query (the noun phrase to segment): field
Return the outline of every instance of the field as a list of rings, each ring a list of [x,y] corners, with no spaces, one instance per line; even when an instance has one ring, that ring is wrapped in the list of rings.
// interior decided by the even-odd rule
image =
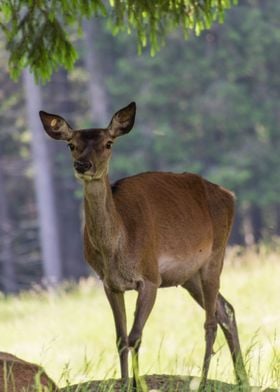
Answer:
[[[115,347],[114,327],[111,312],[100,283],[91,278],[76,285],[67,283],[58,290],[45,292],[36,287],[31,291],[14,296],[0,298],[0,323],[1,351],[7,351],[26,360],[40,364],[60,387],[93,379],[101,379],[119,377],[118,359]],[[247,367],[252,385],[280,387],[280,309],[279,304],[280,250],[269,251],[267,247],[263,246],[255,250],[243,250],[239,248],[229,248],[221,282],[221,292],[235,307],[241,342]],[[159,290],[156,304],[145,328],[140,358],[140,369],[142,374],[175,374],[199,376],[204,350],[203,312],[183,289],[179,287]],[[219,332],[215,347],[216,354],[212,360],[209,377],[227,382],[234,382],[232,363],[223,336]],[[136,295],[132,292],[127,294],[127,309],[129,324],[131,323]]]

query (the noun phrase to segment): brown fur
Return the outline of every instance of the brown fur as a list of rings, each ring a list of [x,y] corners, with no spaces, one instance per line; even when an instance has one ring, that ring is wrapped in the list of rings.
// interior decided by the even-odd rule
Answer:
[[[77,176],[83,181],[84,187],[85,224],[84,237],[85,258],[103,281],[105,292],[112,308],[115,322],[122,377],[128,378],[128,349],[132,348],[135,355],[134,382],[138,371],[138,353],[141,342],[143,328],[155,302],[157,289],[161,287],[180,285],[185,288],[205,311],[205,331],[206,345],[202,375],[202,386],[205,385],[218,323],[222,327],[230,349],[238,382],[248,383],[241,352],[233,308],[219,293],[219,285],[225,250],[232,224],[234,211],[234,198],[232,193],[221,187],[211,183],[197,175],[188,173],[179,174],[156,172],[144,173],[121,180],[111,187],[108,179],[109,163],[111,155],[111,146],[115,138],[129,132],[134,124],[136,105],[132,103],[113,116],[108,128],[73,131],[62,117],[41,112],[40,115],[46,131],[50,136],[69,141]],[[132,330],[127,334],[124,292],[133,288],[139,292]]]
[[[112,193],[107,181],[103,183],[102,195],[106,195],[108,199],[107,204],[112,205],[114,213],[110,217],[110,224],[115,228],[118,237],[121,231],[125,231],[125,239],[121,258],[115,257],[112,268],[104,263],[108,260],[103,260],[100,251],[99,246],[93,247],[89,237],[93,227],[102,228],[105,233],[94,233],[93,238],[106,237],[106,233],[110,232],[110,237],[102,241],[113,247],[116,246],[109,227],[106,227],[106,218],[103,214],[102,207],[98,205],[98,213],[92,211],[95,207],[91,205],[91,200],[97,200],[98,196],[95,192],[97,186],[102,188],[101,184],[90,183],[85,185],[85,213],[86,217],[94,217],[94,222],[89,218],[85,228],[85,254],[88,261],[106,283],[114,273],[114,282],[109,283],[109,288],[122,291],[132,288],[137,288],[137,283],[147,279],[158,286],[172,286],[186,283],[189,277],[200,270],[202,266],[207,267],[212,253],[224,250],[231,229],[234,203],[233,195],[228,191],[203,179],[197,175],[186,173],[180,174],[152,172],[138,175],[121,180],[112,186]],[[161,273],[159,264],[160,260],[165,254],[170,258],[167,270]],[[172,269],[173,257],[179,260]],[[115,253],[113,248],[110,253]]]
[[[58,391],[57,387],[40,366],[23,360],[11,354],[2,352],[0,354],[0,392],[30,392],[38,390],[38,386],[41,385],[42,391],[49,392],[53,392]]]

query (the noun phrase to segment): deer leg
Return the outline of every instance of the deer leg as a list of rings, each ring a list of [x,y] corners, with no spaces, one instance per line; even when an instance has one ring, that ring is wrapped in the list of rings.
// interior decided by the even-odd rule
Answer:
[[[217,298],[219,287],[219,275],[213,270],[211,271],[207,270],[198,272],[197,274],[192,277],[189,281],[185,282],[182,286],[187,289],[194,299],[199,303],[206,313],[206,318],[204,326],[205,330],[205,342],[206,344],[202,370],[202,376],[199,390],[201,391],[205,389],[210,362],[213,351],[213,346],[215,341],[217,329],[217,319],[216,315],[217,303]],[[203,273],[205,276],[203,279]]]
[[[143,328],[146,322],[155,302],[157,290],[157,286],[153,283],[148,281],[144,281],[139,284],[138,291],[138,297],[137,299],[133,325],[130,333],[128,338],[128,342],[129,346],[133,349],[133,385],[136,389],[137,385],[137,377],[139,373],[139,366],[138,355],[141,342]]]
[[[126,317],[124,297],[124,292],[114,292],[104,286],[105,292],[109,302],[110,303],[114,318],[116,331],[116,342],[119,355],[121,372],[121,377],[124,379],[128,379],[128,341],[127,334]]]
[[[217,323],[216,312],[217,304],[218,284],[214,284],[210,281],[202,281],[202,286],[206,318],[204,326],[205,330],[205,338],[206,344],[202,370],[202,378],[200,388],[200,390],[204,390],[206,384],[208,372],[213,351],[213,346],[215,341],[217,330]]]
[[[243,360],[238,336],[238,332],[233,308],[231,304],[229,304],[223,296],[219,292],[217,299],[217,310],[216,314],[218,323],[222,329],[229,347],[233,361],[237,381],[240,385],[242,384],[244,386],[249,385],[247,376]],[[190,294],[199,305],[204,309],[205,309],[203,293],[200,276],[201,275],[197,274],[188,281],[181,287],[187,289]]]
[[[230,303],[219,293],[217,301],[217,316],[218,322],[223,331],[230,350],[234,366],[236,378],[238,383],[243,386],[249,386],[249,383],[244,363],[242,356],[237,327],[234,309]]]

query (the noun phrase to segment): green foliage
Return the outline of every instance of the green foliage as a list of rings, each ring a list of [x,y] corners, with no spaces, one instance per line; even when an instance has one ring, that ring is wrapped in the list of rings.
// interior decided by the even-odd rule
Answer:
[[[206,0],[202,1],[185,0],[187,1],[175,0],[166,1],[158,0],[150,2],[144,1],[133,1],[111,0],[110,3],[114,8],[113,23],[113,31],[116,33],[121,30],[125,30],[129,33],[136,30],[138,38],[138,47],[140,52],[150,41],[151,53],[153,56],[160,48],[164,42],[164,38],[172,29],[180,27],[187,38],[190,30],[194,31],[198,36],[204,29],[208,29],[215,20],[223,21],[224,14],[224,10],[231,7],[234,2],[227,0],[210,1]]]
[[[77,53],[71,42],[68,28],[74,25],[79,28],[81,24],[81,19],[85,16],[105,12],[105,8],[101,1],[58,1],[39,1],[35,2],[18,0],[16,1],[4,0],[1,6],[0,21],[0,25],[6,37],[7,43],[7,48],[10,53],[9,64],[11,76],[17,80],[23,68],[29,67],[34,74],[37,81],[40,79],[44,81],[50,78],[51,74],[61,66],[67,69],[71,69],[77,59]]]
[[[0,26],[5,34],[8,50],[10,54],[9,64],[11,76],[17,80],[23,68],[29,67],[34,74],[37,81],[40,79],[44,81],[50,79],[51,74],[61,66],[67,69],[71,69],[77,59],[77,53],[72,44],[69,32],[74,28],[81,32],[81,22],[84,17],[89,17],[93,15],[102,15],[108,18],[111,26],[111,30],[114,34],[124,30],[128,32],[136,31],[138,39],[138,48],[140,52],[149,41],[152,55],[164,44],[164,39],[171,29],[181,27],[186,38],[190,30],[198,34],[205,29],[209,28],[214,21],[223,21],[224,10],[232,6],[237,0],[176,0],[164,1],[160,0],[152,1],[140,0],[134,1],[111,0],[109,9],[106,1],[96,0],[74,0],[52,1],[8,0],[3,0],[0,9]]]

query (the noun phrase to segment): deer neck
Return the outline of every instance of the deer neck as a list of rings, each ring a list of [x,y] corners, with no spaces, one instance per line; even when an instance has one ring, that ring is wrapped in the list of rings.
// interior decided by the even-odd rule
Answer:
[[[108,178],[107,176],[100,179],[84,183],[85,222],[85,225],[90,242],[90,245],[97,251],[103,254],[107,258],[113,255],[116,250],[119,249],[120,243],[124,238],[123,234],[124,232],[122,222],[116,208]]]
[[[141,275],[135,267],[134,263],[127,262],[127,258],[130,255],[127,237],[124,224],[121,217],[116,208],[108,178],[106,175],[106,178],[90,182],[84,184],[85,202],[85,233],[90,250],[87,256],[87,260],[102,279],[105,286],[118,291],[123,291],[129,289],[136,289],[137,283],[142,280]]]

